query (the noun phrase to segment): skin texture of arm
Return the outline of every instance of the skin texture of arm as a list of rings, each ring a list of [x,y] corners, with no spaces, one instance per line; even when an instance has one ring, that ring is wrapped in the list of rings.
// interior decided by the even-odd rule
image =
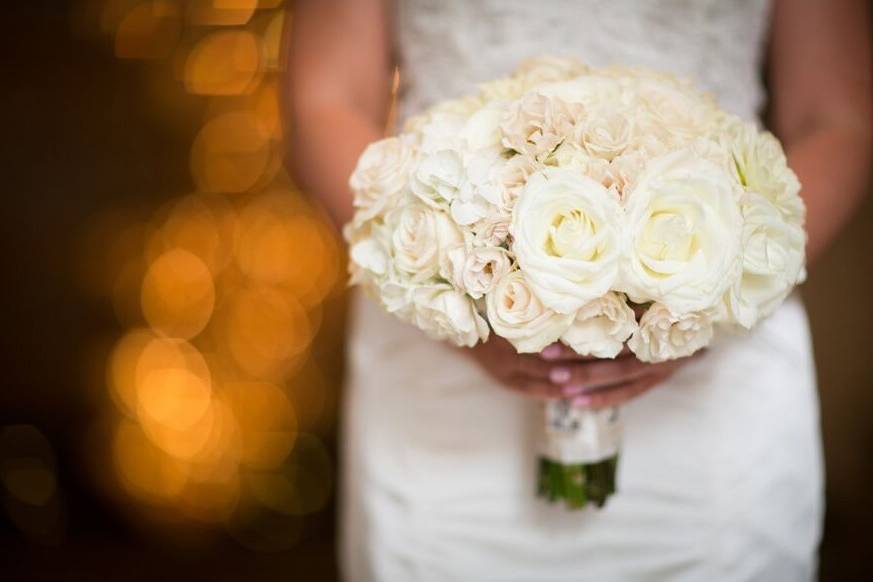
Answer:
[[[873,94],[871,90],[871,52],[869,4],[864,0],[776,0],[771,41],[770,66],[773,105],[771,122],[774,132],[783,142],[789,161],[802,183],[801,195],[807,206],[808,260],[810,264],[820,257],[850,217],[864,195],[870,170]]]
[[[391,53],[390,26],[387,7],[381,0],[299,0],[294,3],[286,33],[288,52],[288,70],[283,105],[291,127],[289,133],[289,164],[302,188],[319,199],[337,226],[350,221],[353,212],[351,193],[347,182],[359,155],[367,144],[383,137],[390,96],[390,84],[393,61]]]

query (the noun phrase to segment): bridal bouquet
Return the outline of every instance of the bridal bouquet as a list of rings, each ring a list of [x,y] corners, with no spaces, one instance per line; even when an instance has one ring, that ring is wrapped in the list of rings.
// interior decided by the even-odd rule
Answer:
[[[557,340],[583,355],[613,359],[626,345],[640,361],[657,362],[688,356],[710,343],[717,328],[750,328],[774,310],[805,276],[805,208],[798,194],[800,185],[775,137],[726,112],[691,84],[657,72],[623,67],[592,69],[572,60],[545,58],[527,62],[512,76],[482,85],[476,94],[440,104],[408,121],[402,134],[373,143],[364,151],[350,180],[356,213],[347,229],[352,279],[391,313],[434,337],[470,347],[494,334],[507,340],[520,352],[538,352]],[[538,493],[574,508],[593,502],[600,506],[613,491],[621,428],[617,411],[579,408],[558,399],[545,405]]]

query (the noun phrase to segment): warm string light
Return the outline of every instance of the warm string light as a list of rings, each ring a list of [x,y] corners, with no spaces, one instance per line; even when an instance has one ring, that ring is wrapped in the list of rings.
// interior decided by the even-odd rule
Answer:
[[[285,11],[280,0],[103,1],[99,26],[114,35],[117,58],[172,62],[184,91],[204,97],[204,123],[192,142],[189,162],[195,191],[158,210],[152,219],[113,228],[119,246],[106,249],[113,274],[88,272],[89,283],[111,298],[120,322],[130,327],[114,345],[106,365],[107,384],[115,412],[109,453],[115,478],[127,495],[151,508],[165,508],[169,515],[225,524],[240,543],[260,549],[279,549],[300,538],[302,516],[321,510],[329,499],[333,488],[332,461],[319,435],[329,424],[329,407],[336,397],[311,356],[311,347],[321,324],[323,303],[340,287],[341,257],[338,242],[318,211],[299,193],[281,168],[283,142],[277,99],[280,42]],[[268,524],[266,532],[256,528],[260,520]]]

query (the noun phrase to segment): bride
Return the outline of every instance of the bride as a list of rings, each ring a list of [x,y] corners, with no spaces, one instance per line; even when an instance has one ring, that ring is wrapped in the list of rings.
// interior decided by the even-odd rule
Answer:
[[[814,578],[822,514],[822,464],[814,368],[804,308],[795,296],[749,335],[721,338],[706,354],[685,363],[643,364],[630,357],[601,361],[577,357],[553,345],[538,355],[518,355],[498,338],[467,351],[432,342],[361,297],[355,297],[344,424],[341,562],[348,581],[728,581],[796,581]],[[292,162],[302,185],[321,200],[339,226],[353,213],[347,179],[363,147],[384,134],[394,65],[400,66],[399,115],[401,119],[438,101],[472,92],[476,84],[508,74],[525,58],[546,54],[576,57],[595,67],[613,63],[648,66],[689,78],[714,94],[725,109],[749,119],[760,113],[768,97],[760,80],[764,61],[768,62],[770,121],[800,178],[808,211],[808,257],[814,262],[837,233],[863,192],[871,146],[869,15],[864,0],[650,0],[300,0],[293,10],[289,63]],[[616,494],[603,510],[571,512],[534,497],[534,437],[540,420],[534,398],[569,397],[594,408],[622,403],[626,426]]]

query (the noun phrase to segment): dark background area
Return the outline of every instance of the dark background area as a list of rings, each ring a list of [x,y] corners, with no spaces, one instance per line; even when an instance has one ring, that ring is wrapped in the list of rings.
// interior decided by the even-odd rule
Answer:
[[[3,135],[3,246],[3,332],[0,401],[0,426],[26,423],[40,428],[55,452],[63,524],[56,539],[37,543],[25,537],[0,509],[0,579],[7,580],[183,580],[335,580],[333,508],[314,517],[301,543],[281,553],[256,553],[243,548],[223,534],[191,527],[172,537],[128,512],[94,483],[83,441],[94,413],[94,353],[121,331],[110,305],[83,292],[78,281],[78,242],[94,215],[117,208],[146,213],[171,196],[191,189],[187,155],[198,120],[185,121],[187,112],[195,111],[198,97],[177,104],[173,124],[157,118],[144,85],[142,65],[118,61],[104,44],[71,34],[67,5],[55,0],[3,3],[3,89],[0,105]],[[822,580],[829,582],[865,580],[873,570],[873,342],[868,338],[873,325],[873,207],[870,197],[831,252],[812,271],[804,290],[813,326],[819,372],[828,477],[828,512],[822,554]]]

